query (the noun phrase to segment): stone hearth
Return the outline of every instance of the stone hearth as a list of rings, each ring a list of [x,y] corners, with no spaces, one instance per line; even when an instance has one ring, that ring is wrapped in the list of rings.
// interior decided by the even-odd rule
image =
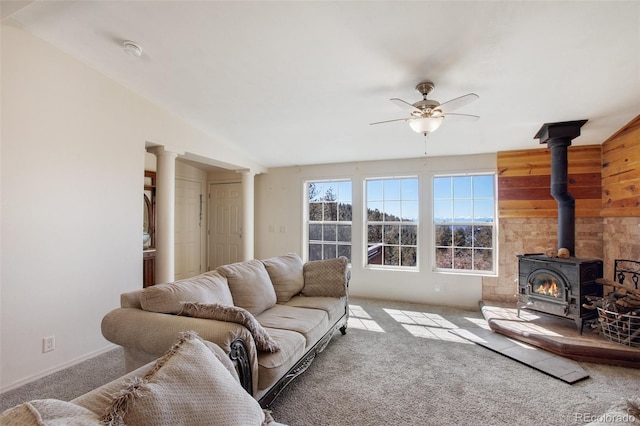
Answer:
[[[636,368],[640,368],[640,349],[615,343],[589,331],[586,326],[581,336],[577,330],[574,324],[566,319],[529,311],[522,311],[518,318],[516,305],[487,304],[481,306],[482,313],[492,330],[503,335],[566,357],[578,361],[590,362]]]

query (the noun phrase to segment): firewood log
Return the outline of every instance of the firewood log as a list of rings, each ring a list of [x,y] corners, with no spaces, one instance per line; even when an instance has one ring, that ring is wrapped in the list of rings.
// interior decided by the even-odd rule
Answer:
[[[627,292],[635,295],[640,296],[640,289],[637,289],[633,287],[623,284],[618,283],[614,281],[604,278],[598,278],[597,280],[596,278],[596,283],[603,285],[610,286],[618,288],[622,288],[626,290]]]
[[[616,301],[616,304],[620,306],[625,307],[633,308],[640,307],[640,301],[634,301],[630,299],[620,299]]]

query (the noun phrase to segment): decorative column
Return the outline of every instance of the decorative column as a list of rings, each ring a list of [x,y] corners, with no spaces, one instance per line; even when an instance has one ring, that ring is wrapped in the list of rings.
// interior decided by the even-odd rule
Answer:
[[[179,156],[177,152],[167,150],[165,147],[160,146],[149,149],[149,151],[157,156],[156,187],[156,283],[165,283],[174,281],[175,267],[175,159]]]
[[[242,233],[243,255],[243,260],[249,260],[254,258],[254,180],[255,174],[249,170],[245,170],[241,172],[242,174],[242,200],[243,204],[242,223]]]

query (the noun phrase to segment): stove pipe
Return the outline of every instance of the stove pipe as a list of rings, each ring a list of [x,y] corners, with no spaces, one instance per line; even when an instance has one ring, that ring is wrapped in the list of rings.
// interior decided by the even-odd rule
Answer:
[[[547,143],[551,153],[551,194],[557,202],[558,206],[558,248],[567,248],[571,256],[575,257],[575,200],[568,190],[568,149],[573,139],[580,135],[580,128],[589,120],[578,120],[555,123],[544,123],[533,139],[540,139],[540,144]]]

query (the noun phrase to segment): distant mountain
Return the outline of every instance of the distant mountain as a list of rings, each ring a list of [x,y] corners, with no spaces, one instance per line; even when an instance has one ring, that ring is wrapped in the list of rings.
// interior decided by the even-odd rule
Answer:
[[[467,223],[472,222],[476,223],[481,222],[486,222],[490,223],[494,221],[492,217],[484,217],[476,218],[466,217],[446,218],[436,217],[433,222],[440,223]]]

